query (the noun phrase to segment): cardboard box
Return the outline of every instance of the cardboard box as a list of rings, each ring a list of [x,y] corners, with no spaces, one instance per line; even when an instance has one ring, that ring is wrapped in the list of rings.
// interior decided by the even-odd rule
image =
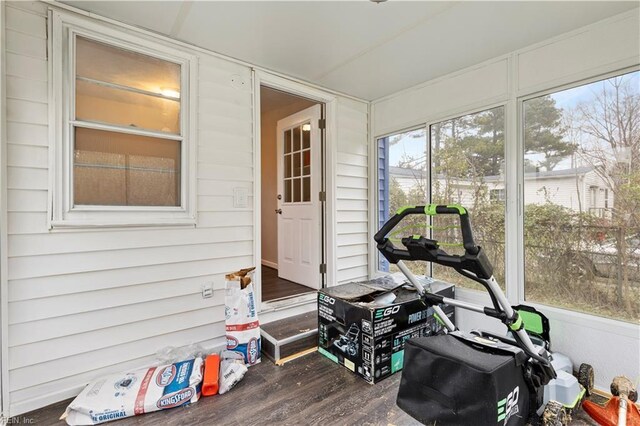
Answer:
[[[408,338],[432,335],[441,331],[442,326],[433,315],[433,309],[426,306],[419,299],[415,290],[405,288],[391,277],[384,277],[365,282],[351,283],[320,290],[318,296],[318,320],[319,352],[336,363],[343,365],[369,382],[376,383],[402,369],[404,350],[404,343]],[[430,291],[450,298],[455,297],[455,287],[450,283],[423,278],[424,282],[430,286]],[[446,306],[442,308],[454,324],[454,308]],[[388,303],[394,294],[396,299]]]

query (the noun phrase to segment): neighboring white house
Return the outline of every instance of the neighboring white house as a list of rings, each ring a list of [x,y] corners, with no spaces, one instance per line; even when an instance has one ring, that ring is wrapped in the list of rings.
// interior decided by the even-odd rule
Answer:
[[[589,212],[600,217],[607,217],[613,207],[613,193],[608,187],[604,179],[591,167],[580,167],[569,169],[524,173],[524,195],[526,204],[543,204],[548,202],[562,206],[575,211]],[[448,185],[453,198],[451,201],[465,205],[472,205],[475,197],[477,187],[480,183],[486,185],[487,191],[483,193],[491,201],[505,201],[505,187],[504,178],[497,176],[487,176],[475,183],[465,179],[447,178],[439,175],[435,178],[434,187],[439,187],[441,192]],[[406,193],[427,188],[429,184],[425,171],[398,167],[389,167],[389,178],[395,180],[401,189]]]

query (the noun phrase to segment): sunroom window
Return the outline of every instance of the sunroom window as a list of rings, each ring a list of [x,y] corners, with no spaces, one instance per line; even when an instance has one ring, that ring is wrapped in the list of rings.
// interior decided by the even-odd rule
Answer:
[[[637,323],[640,319],[640,232],[640,154],[640,72],[633,72],[542,96],[524,101],[524,212],[525,300]]]
[[[439,204],[459,203],[469,210],[476,243],[483,248],[494,267],[494,273],[501,287],[505,288],[504,278],[505,234],[505,178],[504,169],[505,135],[504,106],[498,107],[436,123],[430,126],[431,154],[431,202]],[[442,243],[442,248],[449,253],[459,255],[463,253],[458,218],[448,215],[434,217],[432,224],[432,236]],[[481,290],[481,286],[462,276],[452,269],[438,265],[433,265],[432,274],[436,278],[455,283],[460,286]]]

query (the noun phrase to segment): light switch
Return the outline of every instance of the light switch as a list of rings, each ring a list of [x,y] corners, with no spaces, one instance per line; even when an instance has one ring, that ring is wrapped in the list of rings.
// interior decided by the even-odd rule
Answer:
[[[243,187],[236,187],[238,188],[234,188],[234,207],[237,208],[247,208],[248,206],[248,192],[247,188]]]

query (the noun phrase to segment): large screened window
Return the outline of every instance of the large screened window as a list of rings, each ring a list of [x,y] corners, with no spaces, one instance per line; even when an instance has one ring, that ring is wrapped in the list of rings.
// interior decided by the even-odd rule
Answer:
[[[504,162],[504,106],[432,124],[427,135],[424,129],[418,129],[378,139],[378,228],[402,205],[420,205],[428,203],[448,204],[457,203],[469,208],[477,241],[485,249],[494,266],[497,279],[504,287],[504,241],[505,191],[503,166]],[[430,220],[425,216],[415,216],[405,220],[390,239],[398,245],[402,237],[417,234],[429,236],[440,241],[442,248],[453,254],[463,253],[458,218],[453,216],[437,216]],[[481,288],[451,269],[435,265],[432,269],[419,262],[406,262],[411,269],[420,274],[431,273],[434,277],[475,289]],[[380,255],[378,269],[384,271],[394,271]]]
[[[635,72],[526,100],[523,105],[524,163],[524,213],[525,287],[526,300],[633,322],[640,321],[640,163],[640,72]]]
[[[169,47],[133,37],[125,39],[115,38],[102,25],[86,22],[76,26],[76,19],[60,15],[54,26],[54,57],[61,59],[54,61],[53,88],[55,93],[59,143],[56,147],[54,172],[56,181],[52,226],[177,224],[194,222],[194,208],[195,176],[193,168],[193,117],[189,109],[194,82],[190,78],[192,56]]]
[[[504,107],[500,106],[495,108],[430,125],[431,167],[431,202],[439,204],[459,204],[469,209],[476,243],[482,246],[494,267],[494,275],[504,289],[505,211],[504,144]],[[442,248],[453,254],[460,254],[464,252],[459,231],[459,219],[454,216],[434,216],[432,223],[432,237],[441,242]],[[452,269],[437,265],[433,265],[432,273],[434,277],[455,283],[460,286],[479,289],[479,285],[462,276]]]
[[[428,202],[428,165],[427,138],[425,128],[395,134],[378,139],[378,229],[401,207],[407,205],[422,205]],[[424,217],[408,217],[391,237],[394,244],[399,245],[401,238],[408,235],[419,234],[425,235],[426,230],[426,222]],[[395,267],[391,267],[383,256],[379,255],[378,267],[379,271],[396,271]],[[407,266],[419,274],[425,274],[425,268],[417,262],[407,262]]]

